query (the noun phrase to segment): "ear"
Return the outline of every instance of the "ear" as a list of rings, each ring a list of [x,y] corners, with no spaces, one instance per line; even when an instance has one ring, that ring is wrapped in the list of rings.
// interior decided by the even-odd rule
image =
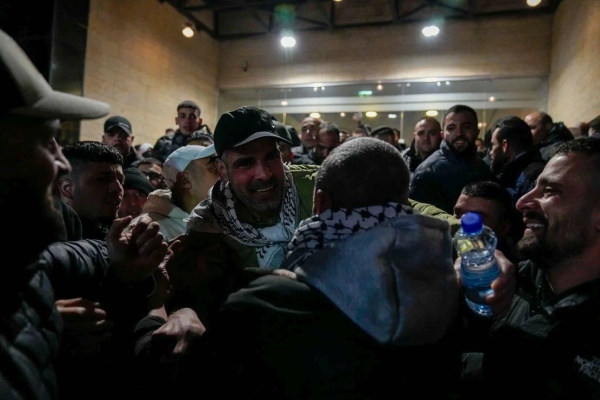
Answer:
[[[198,118],[198,126],[201,126],[203,121],[203,119],[202,118]]]
[[[176,177],[176,179],[180,184],[181,187],[187,189],[191,189],[192,185],[187,173],[184,170],[183,172],[179,172]]]
[[[176,125],[178,126],[178,116],[176,116],[174,120]]]
[[[317,215],[322,213],[327,210],[331,208],[331,199],[328,193],[320,189],[318,189],[315,194],[314,199],[314,209]]]
[[[130,137],[131,139],[131,143],[135,142],[134,141],[135,136],[131,135]]]
[[[61,178],[58,182],[58,189],[61,197],[72,200],[73,199],[74,185],[72,179],[66,178]]]
[[[106,133],[104,133],[101,138],[101,143],[103,144],[107,144],[106,139]]]
[[[506,153],[508,148],[508,140],[504,139],[502,142],[502,149],[503,153]]]
[[[217,158],[216,162],[217,172],[219,176],[219,177],[223,182],[227,182],[230,180],[229,179],[225,163],[219,158]]]

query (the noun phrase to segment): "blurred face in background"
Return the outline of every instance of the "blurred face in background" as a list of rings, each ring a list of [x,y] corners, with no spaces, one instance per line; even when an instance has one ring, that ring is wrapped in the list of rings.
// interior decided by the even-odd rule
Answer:
[[[440,124],[435,121],[423,119],[416,124],[413,135],[415,142],[415,151],[422,156],[426,157],[439,148],[442,137]]]

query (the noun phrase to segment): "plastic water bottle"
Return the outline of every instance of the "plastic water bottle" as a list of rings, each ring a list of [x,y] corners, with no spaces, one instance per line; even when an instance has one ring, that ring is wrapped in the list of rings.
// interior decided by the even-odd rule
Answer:
[[[453,240],[454,247],[457,253],[461,258],[461,271],[462,281],[465,288],[466,303],[473,311],[482,316],[490,318],[493,314],[492,310],[485,302],[485,298],[493,292],[490,285],[498,276],[500,272],[494,253],[497,243],[497,239],[493,230],[483,224],[481,217],[478,213],[468,212],[461,217],[461,227],[456,233]]]

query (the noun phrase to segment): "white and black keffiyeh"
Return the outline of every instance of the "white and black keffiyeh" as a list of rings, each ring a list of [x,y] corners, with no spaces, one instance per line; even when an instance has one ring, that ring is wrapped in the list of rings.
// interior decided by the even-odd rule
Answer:
[[[261,268],[274,269],[278,268],[285,259],[286,246],[292,238],[299,219],[299,197],[288,167],[284,166],[285,176],[284,191],[280,216],[280,221],[274,226],[259,228],[239,220],[235,208],[235,199],[229,182],[223,182],[219,185],[215,185],[211,191],[209,201],[212,206],[212,210],[224,234],[233,238],[242,244],[254,247],[258,259],[258,263]]]
[[[412,214],[412,208],[408,205],[390,202],[382,205],[363,207],[350,210],[344,209],[333,211],[331,209],[300,222],[294,237],[288,245],[288,256],[299,249],[306,249],[301,256],[292,263],[289,267],[301,266],[304,261],[317,250],[332,242],[342,240],[356,233],[374,228],[384,221],[393,219],[401,215]]]

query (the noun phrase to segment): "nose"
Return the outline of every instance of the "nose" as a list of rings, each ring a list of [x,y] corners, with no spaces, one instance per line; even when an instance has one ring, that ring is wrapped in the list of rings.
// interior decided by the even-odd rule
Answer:
[[[516,204],[516,207],[518,211],[523,212],[534,209],[536,206],[535,198],[536,200],[536,194],[537,186],[529,192],[525,194],[520,198],[518,200]]]
[[[65,157],[60,147],[54,138],[53,140],[54,146],[54,163],[57,169],[57,175],[67,174],[71,172],[71,166],[69,162]]]
[[[259,162],[256,167],[255,174],[255,179],[260,180],[268,180],[273,174],[271,170],[267,164],[263,162]]]

